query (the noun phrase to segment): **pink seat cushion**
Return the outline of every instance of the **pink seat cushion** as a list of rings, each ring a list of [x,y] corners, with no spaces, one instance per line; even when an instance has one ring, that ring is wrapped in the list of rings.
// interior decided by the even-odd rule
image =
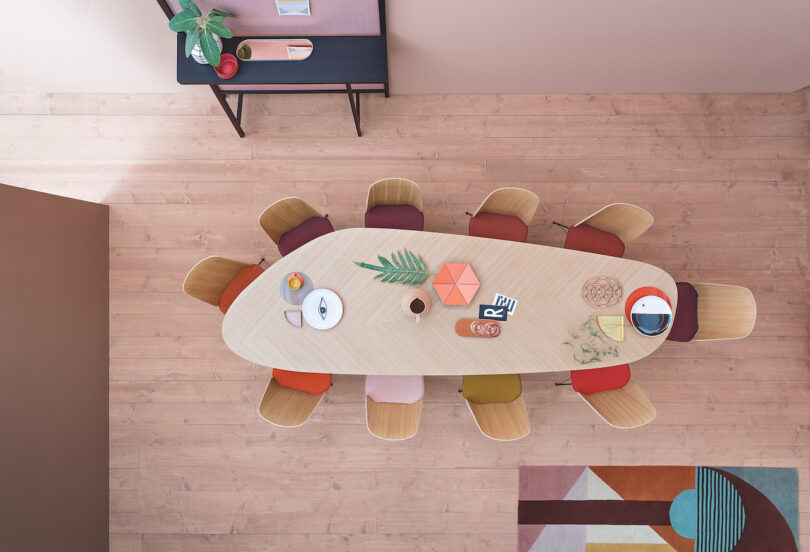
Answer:
[[[620,388],[626,385],[629,381],[631,377],[630,367],[627,363],[622,365],[585,370],[581,370],[571,371],[572,386],[574,390],[582,394],[591,394],[603,391]]]
[[[506,240],[521,242],[526,242],[528,234],[528,227],[518,216],[504,215],[484,212],[472,217],[469,222],[469,235],[472,236]]]
[[[281,255],[284,256],[312,240],[335,230],[328,218],[315,216],[311,218],[294,228],[283,234],[278,244],[278,249]]]
[[[678,296],[674,319],[669,333],[666,338],[668,341],[687,342],[691,341],[697,332],[698,328],[698,318],[697,314],[698,300],[698,295],[694,286],[686,282],[676,282]]]
[[[370,228],[385,228],[411,230],[419,231],[423,230],[424,224],[424,214],[412,205],[377,205],[365,213],[365,227]]]
[[[376,402],[381,402],[405,404],[412,404],[423,398],[424,394],[424,376],[391,376],[367,375],[365,382],[365,391],[366,395]]]
[[[565,249],[569,249],[618,257],[622,257],[625,250],[625,245],[618,236],[581,223],[580,225],[569,227],[564,246]]]

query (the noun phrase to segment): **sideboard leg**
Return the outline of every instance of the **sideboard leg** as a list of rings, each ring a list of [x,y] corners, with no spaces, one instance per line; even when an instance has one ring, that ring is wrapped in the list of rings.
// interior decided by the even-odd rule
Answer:
[[[355,102],[351,85],[350,83],[346,83],[346,87],[350,105],[358,137],[362,136],[360,125],[359,109]]]
[[[219,88],[218,85],[210,84],[210,87],[228,118],[240,137],[244,137],[245,135],[244,131],[241,126],[240,122],[228,104],[225,96]]]

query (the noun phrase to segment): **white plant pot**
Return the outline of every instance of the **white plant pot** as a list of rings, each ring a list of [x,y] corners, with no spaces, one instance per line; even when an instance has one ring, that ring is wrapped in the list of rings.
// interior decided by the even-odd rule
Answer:
[[[191,56],[197,63],[202,64],[209,64],[202,51],[200,43],[198,42],[192,51]],[[216,43],[221,54],[223,47],[221,38],[217,35],[213,35]]]

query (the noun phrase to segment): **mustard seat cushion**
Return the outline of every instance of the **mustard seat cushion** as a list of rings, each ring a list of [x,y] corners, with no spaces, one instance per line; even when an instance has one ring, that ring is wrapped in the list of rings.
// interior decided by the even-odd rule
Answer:
[[[506,403],[511,402],[521,396],[522,390],[521,380],[519,374],[509,374],[507,375],[482,375],[464,376],[462,382],[462,393],[464,398],[474,403]]]

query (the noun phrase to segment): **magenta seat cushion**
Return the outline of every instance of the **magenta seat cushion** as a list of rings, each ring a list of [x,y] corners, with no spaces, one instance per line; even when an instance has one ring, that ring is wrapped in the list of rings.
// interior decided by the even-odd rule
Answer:
[[[569,227],[564,246],[565,249],[569,249],[617,257],[622,257],[625,250],[625,245],[618,236],[581,223],[580,225]]]
[[[424,214],[412,205],[377,205],[365,213],[365,227],[370,228],[385,228],[411,230],[422,231],[424,226]]]
[[[673,323],[669,333],[666,338],[668,341],[687,342],[691,341],[697,332],[698,328],[698,318],[697,314],[698,300],[698,295],[696,290],[692,284],[685,282],[676,282],[678,296]]]
[[[412,404],[422,399],[424,395],[424,376],[391,376],[367,375],[365,382],[365,391],[366,395],[376,402],[381,402],[405,404]]]
[[[285,256],[301,246],[318,237],[335,230],[328,218],[315,216],[311,218],[294,228],[283,234],[278,244],[278,249],[281,255]]]
[[[528,234],[528,226],[517,216],[489,213],[483,212],[471,218],[469,224],[469,235],[472,236],[506,240],[521,242],[526,242]]]
[[[591,394],[613,389],[617,389],[625,386],[629,381],[631,377],[630,367],[627,363],[622,365],[592,369],[571,371],[571,375],[572,385],[575,391],[582,394]]]

